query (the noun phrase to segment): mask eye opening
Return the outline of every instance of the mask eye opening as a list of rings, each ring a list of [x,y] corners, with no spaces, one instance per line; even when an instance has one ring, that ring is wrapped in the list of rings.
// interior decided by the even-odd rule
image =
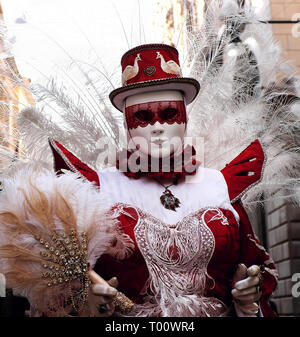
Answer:
[[[160,118],[164,121],[170,120],[171,119],[177,115],[177,109],[173,108],[167,108],[161,111],[160,112]]]
[[[152,121],[153,117],[153,113],[151,111],[147,110],[139,110],[135,112],[134,115],[138,120],[148,122]]]

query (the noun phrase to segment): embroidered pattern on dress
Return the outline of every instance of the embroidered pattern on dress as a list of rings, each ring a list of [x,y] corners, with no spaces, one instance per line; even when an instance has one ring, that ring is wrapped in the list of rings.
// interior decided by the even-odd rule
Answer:
[[[150,280],[150,292],[153,295],[148,297],[149,304],[147,313],[147,303],[139,307],[146,315],[151,317],[151,313],[162,316],[182,316],[186,317],[191,316],[221,316],[226,312],[227,308],[224,303],[214,297],[204,297],[207,275],[207,266],[213,254],[215,246],[215,239],[210,229],[208,228],[207,223],[214,220],[220,220],[224,222],[224,216],[218,208],[205,208],[186,216],[174,226],[170,226],[149,214],[139,209],[135,208],[138,213],[138,222],[134,230],[137,243],[141,253],[144,258],[148,268]],[[135,309],[138,310],[138,304]]]
[[[229,223],[227,219],[223,213],[220,209],[215,209],[217,212],[217,214],[210,219],[207,223],[208,223],[215,220],[221,220],[221,224],[224,225],[228,225],[229,227]]]

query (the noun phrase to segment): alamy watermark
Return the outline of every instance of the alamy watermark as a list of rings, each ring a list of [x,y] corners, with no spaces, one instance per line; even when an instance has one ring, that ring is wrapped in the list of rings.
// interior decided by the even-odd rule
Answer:
[[[293,286],[291,290],[292,296],[296,298],[298,298],[300,295],[300,273],[296,273],[292,275],[292,282],[296,282]]]
[[[291,32],[293,37],[298,38],[300,37],[300,22],[293,24]],[[292,17],[292,21],[296,21],[300,20],[300,13],[295,13]]]
[[[123,151],[119,151],[108,137],[100,138],[96,145],[96,150],[99,153],[96,162],[96,167],[100,168],[107,167],[114,167],[118,161],[119,170],[122,172],[150,172],[152,173],[161,171],[166,172],[181,172],[184,170],[188,173],[194,172],[196,167],[204,165],[204,137],[186,137],[182,139],[178,137],[166,138],[162,139],[160,145],[154,142],[160,141],[155,137],[148,139],[141,137],[136,137],[130,138],[127,142],[123,143]],[[155,157],[151,155],[155,152],[156,154],[160,153],[163,155]]]

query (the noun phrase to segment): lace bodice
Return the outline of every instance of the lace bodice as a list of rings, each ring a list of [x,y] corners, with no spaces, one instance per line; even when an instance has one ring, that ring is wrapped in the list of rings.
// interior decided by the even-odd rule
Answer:
[[[114,208],[115,216],[125,215],[134,219],[136,224],[133,231],[136,244],[145,261],[149,273],[149,277],[146,287],[147,291],[144,304],[136,307],[134,315],[185,316],[220,316],[226,312],[226,306],[219,299],[204,296],[207,281],[210,277],[207,272],[207,267],[215,250],[215,238],[208,225],[212,221],[217,222],[222,226],[229,226],[227,219],[220,209],[212,207],[201,209],[187,216],[172,226],[167,224],[141,209],[120,203]],[[128,209],[136,211],[134,217],[129,213]]]

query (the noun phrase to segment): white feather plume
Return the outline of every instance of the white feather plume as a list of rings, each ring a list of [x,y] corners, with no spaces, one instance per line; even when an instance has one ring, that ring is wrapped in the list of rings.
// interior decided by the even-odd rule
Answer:
[[[198,79],[201,85],[201,92],[189,108],[189,136],[203,137],[205,146],[204,151],[204,166],[214,168],[221,169],[234,158],[253,141],[258,138],[262,144],[267,158],[262,181],[243,196],[243,203],[247,206],[258,203],[262,197],[267,198],[274,197],[274,193],[280,192],[282,197],[287,196],[293,201],[300,203],[296,192],[300,187],[300,178],[299,173],[300,161],[299,114],[296,103],[299,98],[297,92],[300,83],[291,66],[288,73],[282,73],[284,63],[280,56],[281,50],[279,45],[273,38],[271,29],[264,23],[260,23],[251,8],[240,8],[238,13],[230,0],[230,5],[220,10],[218,5],[212,4],[208,10],[209,15],[203,28],[199,33],[191,36],[189,52],[192,60],[189,75]],[[218,27],[222,27],[223,22],[222,34],[218,33]],[[238,36],[240,40],[235,40]]]

